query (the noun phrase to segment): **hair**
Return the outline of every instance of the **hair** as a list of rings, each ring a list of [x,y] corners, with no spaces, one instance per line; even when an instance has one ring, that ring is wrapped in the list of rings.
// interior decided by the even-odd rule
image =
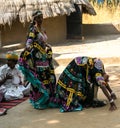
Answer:
[[[38,16],[43,15],[42,11],[38,10],[34,10],[36,11],[33,11],[32,15],[33,19],[29,26],[29,28],[30,28],[35,25],[35,18]]]

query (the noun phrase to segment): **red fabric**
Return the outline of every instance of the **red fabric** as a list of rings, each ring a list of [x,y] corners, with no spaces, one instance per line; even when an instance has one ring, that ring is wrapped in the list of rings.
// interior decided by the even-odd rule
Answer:
[[[24,98],[16,100],[8,101],[3,101],[0,103],[0,107],[4,108],[9,109],[19,104],[28,99],[28,97],[24,97]]]

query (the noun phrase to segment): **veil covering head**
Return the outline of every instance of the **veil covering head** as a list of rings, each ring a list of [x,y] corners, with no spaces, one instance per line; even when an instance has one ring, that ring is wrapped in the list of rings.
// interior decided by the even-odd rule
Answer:
[[[36,11],[33,11],[32,15],[33,19],[38,16],[43,15],[42,11],[38,10],[34,10]]]
[[[95,59],[94,62],[96,64],[94,64],[97,69],[99,70],[103,70],[104,66],[103,67],[103,62],[99,59]]]

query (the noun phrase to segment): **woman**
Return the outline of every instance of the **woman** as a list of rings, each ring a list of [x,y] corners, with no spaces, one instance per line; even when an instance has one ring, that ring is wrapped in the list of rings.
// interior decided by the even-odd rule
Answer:
[[[55,106],[52,102],[55,91],[56,79],[54,72],[54,69],[52,57],[52,50],[50,45],[48,44],[47,43],[47,37],[46,32],[42,29],[43,16],[42,12],[38,10],[38,11],[33,12],[33,20],[29,28],[28,37],[27,36],[26,46],[25,50],[21,53],[19,61],[20,68],[28,81],[30,82],[32,87],[30,93],[30,101],[34,108],[37,109],[44,109],[48,107],[55,107]]]
[[[61,104],[60,110],[61,112],[65,112],[82,110],[82,108],[88,105],[90,105],[91,106],[99,103],[99,106],[103,106],[104,105],[103,102],[97,102],[93,101],[94,97],[94,85],[100,86],[100,87],[105,95],[108,99],[110,103],[110,110],[114,110],[117,109],[116,104],[115,106],[114,100],[116,97],[114,93],[112,91],[106,80],[107,80],[107,76],[106,78],[104,78],[104,74],[106,77],[104,70],[103,65],[100,60],[95,58],[86,57],[82,56],[84,57],[77,57],[71,61],[68,65],[64,70],[60,76],[57,83],[57,91],[56,91],[59,96],[60,100],[60,106]]]

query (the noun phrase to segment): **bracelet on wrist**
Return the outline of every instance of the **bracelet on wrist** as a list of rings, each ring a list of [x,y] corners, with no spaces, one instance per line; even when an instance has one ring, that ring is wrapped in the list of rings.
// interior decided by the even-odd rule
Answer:
[[[112,98],[109,102],[109,103],[113,103],[114,101]]]
[[[111,92],[111,95],[115,93],[113,92]]]

